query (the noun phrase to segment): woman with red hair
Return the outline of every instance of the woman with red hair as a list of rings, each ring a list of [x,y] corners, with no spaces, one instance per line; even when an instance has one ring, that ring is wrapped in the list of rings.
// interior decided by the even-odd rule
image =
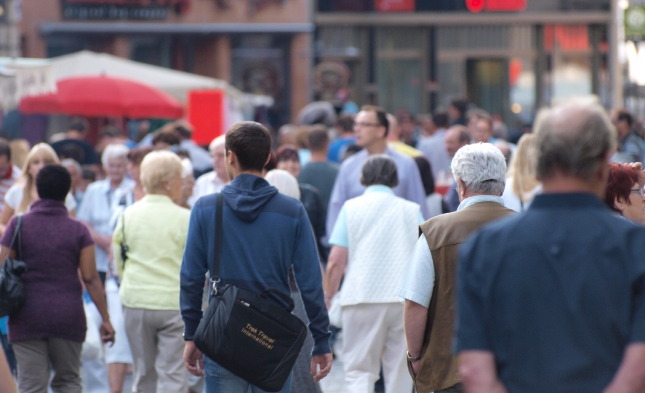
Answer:
[[[645,223],[645,205],[643,201],[643,180],[639,179],[642,173],[629,164],[611,163],[609,177],[606,188],[605,203],[609,207],[616,213],[630,220],[641,224]]]

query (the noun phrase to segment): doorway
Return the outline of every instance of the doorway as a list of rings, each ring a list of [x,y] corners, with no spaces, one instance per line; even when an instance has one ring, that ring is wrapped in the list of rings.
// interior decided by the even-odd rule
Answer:
[[[492,115],[500,115],[507,125],[511,119],[509,96],[509,63],[507,59],[467,59],[466,64],[467,88],[467,95],[472,102],[479,107],[487,111]]]

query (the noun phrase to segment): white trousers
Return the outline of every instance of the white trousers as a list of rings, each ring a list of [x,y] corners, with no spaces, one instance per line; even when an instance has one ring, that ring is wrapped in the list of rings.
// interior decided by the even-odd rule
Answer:
[[[386,393],[407,393],[412,391],[413,382],[408,372],[406,360],[406,344],[403,319],[403,303],[379,303],[375,304],[362,304],[342,307],[343,339],[343,361],[345,368],[347,391],[354,393],[373,393],[374,385],[379,376],[379,372],[382,365]]]

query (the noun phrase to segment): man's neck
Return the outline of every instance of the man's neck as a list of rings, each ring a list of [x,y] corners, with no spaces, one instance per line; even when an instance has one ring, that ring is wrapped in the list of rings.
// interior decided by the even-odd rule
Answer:
[[[378,140],[374,142],[370,145],[369,146],[365,146],[365,148],[369,154],[369,155],[384,154],[387,148],[387,141],[384,139],[380,140]]]
[[[576,177],[558,174],[542,181],[542,193],[545,194],[572,193],[591,193],[601,198],[602,198],[602,192],[597,185],[592,182],[582,180]]]
[[[263,177],[263,176],[262,172],[250,171],[241,171],[237,172],[234,172],[233,175],[232,179],[234,179],[241,175],[251,175],[259,177]]]
[[[327,152],[323,150],[324,151],[311,151],[311,155],[310,162],[326,162],[327,160]]]
[[[110,187],[113,189],[117,189],[120,185],[122,183],[123,179],[118,180],[118,181],[110,179]]]

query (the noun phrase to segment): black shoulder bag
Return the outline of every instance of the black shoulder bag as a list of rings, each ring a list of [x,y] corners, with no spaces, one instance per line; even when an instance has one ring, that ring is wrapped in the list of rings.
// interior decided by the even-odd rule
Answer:
[[[231,285],[218,289],[222,240],[223,198],[220,192],[217,197],[214,261],[211,270],[212,298],[194,336],[194,343],[200,351],[214,361],[237,376],[268,392],[276,392],[282,389],[291,372],[306,337],[306,326],[300,319],[292,314],[294,303],[291,297],[275,289],[269,289],[259,294]],[[286,308],[271,297],[270,293],[283,300],[289,307]]]
[[[17,241],[17,259],[12,259],[8,255],[0,271],[0,318],[12,314],[20,309],[24,303],[25,297],[25,292],[23,283],[21,277],[23,273],[27,271],[27,265],[21,260],[22,256],[21,237],[21,230],[23,217],[21,213],[17,219],[17,224],[9,248],[11,252],[14,248]]]

